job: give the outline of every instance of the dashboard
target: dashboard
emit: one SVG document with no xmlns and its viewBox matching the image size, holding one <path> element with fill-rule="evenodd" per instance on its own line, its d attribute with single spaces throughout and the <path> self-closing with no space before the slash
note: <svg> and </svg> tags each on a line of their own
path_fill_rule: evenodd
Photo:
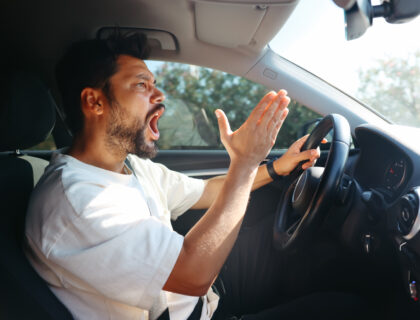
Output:
<svg viewBox="0 0 420 320">
<path fill-rule="evenodd" d="M 349 216 L 354 225 L 356 220 L 361 226 L 355 229 L 360 233 L 352 241 L 368 252 L 371 245 L 370 239 L 387 238 L 394 248 L 402 271 L 405 290 L 417 305 L 420 297 L 420 155 L 420 129 L 393 125 L 381 127 L 370 125 L 362 125 L 355 129 L 355 139 L 359 152 L 350 171 L 358 190 L 355 196 Z M 363 220 L 363 215 L 369 217 Z"/>
<path fill-rule="evenodd" d="M 361 153 L 356 168 L 354 177 L 365 188 L 371 188 L 383 194 L 387 202 L 391 202 L 398 198 L 404 191 L 409 183 L 413 173 L 413 155 L 406 150 L 402 146 L 382 132 L 370 130 L 366 127 L 362 127 L 356 130 L 357 139 L 359 143 Z"/>
</svg>

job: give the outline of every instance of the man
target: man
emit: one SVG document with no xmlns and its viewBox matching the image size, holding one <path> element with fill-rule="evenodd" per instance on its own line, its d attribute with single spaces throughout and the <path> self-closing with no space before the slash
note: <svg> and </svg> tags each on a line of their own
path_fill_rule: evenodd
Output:
<svg viewBox="0 0 420 320">
<path fill-rule="evenodd" d="M 287 115 L 289 99 L 284 90 L 268 93 L 254 109 L 246 122 L 235 133 L 230 130 L 228 121 L 222 110 L 216 110 L 221 139 L 229 154 L 231 161 L 227 175 L 203 181 L 189 178 L 148 160 L 156 154 L 155 142 L 159 139 L 158 121 L 164 111 L 164 96 L 155 86 L 154 77 L 143 61 L 147 56 L 145 38 L 135 35 L 126 37 L 116 36 L 110 39 L 82 41 L 72 46 L 57 67 L 57 79 L 62 96 L 68 125 L 74 134 L 74 141 L 65 154 L 56 153 L 32 195 L 26 223 L 27 255 L 37 271 L 48 283 L 51 289 L 77 319 L 162 319 L 169 315 L 170 319 L 210 319 L 216 309 L 218 297 L 212 292 L 211 287 L 235 243 L 245 212 L 250 192 L 272 181 L 266 166 L 258 166 L 268 154 Z M 300 152 L 305 139 L 300 139 L 291 146 L 284 156 L 273 163 L 272 175 L 287 175 L 301 160 L 308 160 L 302 168 L 311 166 L 320 153 L 315 150 Z M 209 209 L 184 238 L 173 231 L 170 221 L 189 209 Z M 127 158 L 135 174 L 124 164 Z"/>
</svg>

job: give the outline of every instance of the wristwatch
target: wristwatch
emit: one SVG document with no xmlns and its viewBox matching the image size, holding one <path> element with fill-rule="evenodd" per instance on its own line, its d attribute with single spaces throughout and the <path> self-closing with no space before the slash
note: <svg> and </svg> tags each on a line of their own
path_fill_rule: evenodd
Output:
<svg viewBox="0 0 420 320">
<path fill-rule="evenodd" d="M 276 173 L 273 166 L 274 161 L 278 159 L 277 158 L 273 158 L 268 161 L 266 165 L 267 169 L 268 172 L 271 178 L 275 181 L 279 180 L 283 178 L 283 176 Z"/>
</svg>

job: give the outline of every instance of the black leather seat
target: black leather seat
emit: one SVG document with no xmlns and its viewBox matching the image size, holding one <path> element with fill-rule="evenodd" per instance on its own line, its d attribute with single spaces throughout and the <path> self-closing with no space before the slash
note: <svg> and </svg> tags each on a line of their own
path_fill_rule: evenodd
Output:
<svg viewBox="0 0 420 320">
<path fill-rule="evenodd" d="M 7 79 L 3 78 L 1 82 L 7 83 L 7 87 L 2 89 L 2 100 L 0 104 L 0 211 L 1 215 L 0 226 L 0 319 L 72 319 L 71 315 L 53 294 L 45 283 L 32 268 L 22 251 L 23 230 L 26 211 L 30 193 L 48 164 L 46 160 L 22 154 L 16 150 L 23 150 L 44 141 L 51 131 L 55 122 L 55 107 L 54 102 L 49 92 L 39 80 L 33 76 L 23 73 L 16 73 Z"/>
</svg>

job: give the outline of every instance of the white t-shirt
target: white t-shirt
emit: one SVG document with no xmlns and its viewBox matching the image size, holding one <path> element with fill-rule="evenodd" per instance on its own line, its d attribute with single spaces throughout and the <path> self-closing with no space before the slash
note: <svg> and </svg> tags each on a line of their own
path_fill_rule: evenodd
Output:
<svg viewBox="0 0 420 320">
<path fill-rule="evenodd" d="M 35 188 L 30 201 L 26 220 L 27 256 L 36 270 L 47 282 L 54 293 L 70 311 L 76 319 L 153 319 L 168 306 L 171 319 L 188 319 L 199 298 L 167 292 L 162 290 L 175 264 L 183 244 L 183 237 L 172 230 L 170 219 L 175 219 L 198 201 L 204 189 L 204 181 L 191 178 L 168 169 L 162 165 L 130 155 L 129 159 L 136 174 L 120 174 L 89 165 L 67 155 L 55 153 L 43 176 Z M 204 298 L 201 319 L 210 319 L 217 306 L 217 296 L 210 290 Z"/>
</svg>

